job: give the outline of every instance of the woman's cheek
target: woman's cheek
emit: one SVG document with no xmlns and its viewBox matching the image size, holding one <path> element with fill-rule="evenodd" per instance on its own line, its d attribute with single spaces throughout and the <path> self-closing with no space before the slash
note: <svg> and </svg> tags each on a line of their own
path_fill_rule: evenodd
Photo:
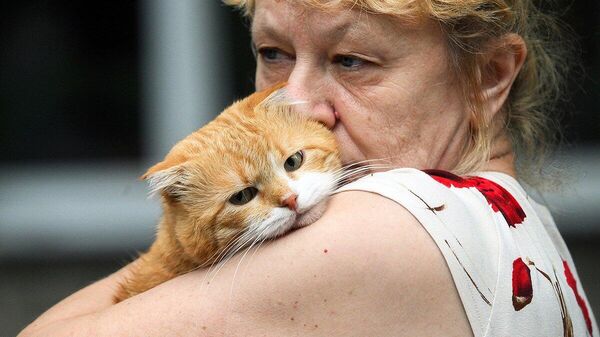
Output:
<svg viewBox="0 0 600 337">
<path fill-rule="evenodd" d="M 354 70 L 348 70 L 342 69 L 338 66 L 333 65 L 333 66 L 330 72 L 338 83 L 340 83 L 350 91 L 359 91 L 373 86 L 377 86 L 385 81 L 387 72 L 383 68 L 372 65 L 368 65 L 360 69 Z"/>
<path fill-rule="evenodd" d="M 291 67 L 287 65 L 279 65 L 275 66 L 271 65 L 269 66 L 263 65 L 259 63 L 257 67 L 256 78 L 256 84 L 257 90 L 261 90 L 268 87 L 280 82 L 287 81 L 291 72 Z"/>
</svg>

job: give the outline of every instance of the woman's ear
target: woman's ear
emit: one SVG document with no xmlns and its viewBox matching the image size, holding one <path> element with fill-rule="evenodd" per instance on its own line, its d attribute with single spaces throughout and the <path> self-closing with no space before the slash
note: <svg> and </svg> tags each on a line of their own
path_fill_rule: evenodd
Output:
<svg viewBox="0 0 600 337">
<path fill-rule="evenodd" d="M 488 120 L 493 119 L 497 112 L 500 111 L 507 99 L 512 86 L 520 71 L 525 61 L 527 54 L 527 48 L 525 42 L 522 37 L 516 34 L 507 34 L 501 40 L 494 44 L 493 48 L 489 51 L 485 62 L 482 66 L 482 86 L 484 105 Z"/>
</svg>

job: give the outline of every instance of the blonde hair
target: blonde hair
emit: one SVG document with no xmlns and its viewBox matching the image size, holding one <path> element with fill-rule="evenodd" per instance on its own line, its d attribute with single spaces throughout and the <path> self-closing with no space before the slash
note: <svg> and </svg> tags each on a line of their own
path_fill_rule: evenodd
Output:
<svg viewBox="0 0 600 337">
<path fill-rule="evenodd" d="M 428 18 L 438 21 L 447 37 L 450 62 L 461 85 L 463 96 L 472 112 L 470 136 L 456 171 L 458 173 L 467 173 L 478 169 L 489 159 L 493 135 L 489 123 L 483 116 L 481 82 L 484 57 L 491 45 L 511 33 L 519 35 L 526 43 L 528 54 L 523 67 L 514 83 L 507 101 L 504 105 L 506 127 L 510 134 L 516 154 L 521 177 L 533 178 L 541 168 L 546 155 L 553 149 L 558 136 L 557 119 L 552 117 L 555 112 L 554 107 L 562 93 L 562 80 L 566 72 L 568 49 L 560 42 L 563 30 L 553 16 L 543 13 L 535 6 L 533 0 L 321 0 L 301 0 L 304 4 L 325 10 L 343 7 L 359 9 L 369 13 L 389 15 L 410 20 Z M 224 0 L 228 4 L 241 8 L 248 17 L 252 17 L 256 0 Z"/>
</svg>

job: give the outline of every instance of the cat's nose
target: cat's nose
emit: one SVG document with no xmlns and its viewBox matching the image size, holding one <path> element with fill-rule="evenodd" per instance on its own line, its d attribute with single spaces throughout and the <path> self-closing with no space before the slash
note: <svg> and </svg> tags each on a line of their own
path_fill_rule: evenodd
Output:
<svg viewBox="0 0 600 337">
<path fill-rule="evenodd" d="M 296 194 L 292 194 L 287 197 L 283 199 L 282 198 L 281 204 L 282 202 L 282 206 L 286 207 L 293 211 L 296 211 L 297 203 L 297 196 Z"/>
</svg>

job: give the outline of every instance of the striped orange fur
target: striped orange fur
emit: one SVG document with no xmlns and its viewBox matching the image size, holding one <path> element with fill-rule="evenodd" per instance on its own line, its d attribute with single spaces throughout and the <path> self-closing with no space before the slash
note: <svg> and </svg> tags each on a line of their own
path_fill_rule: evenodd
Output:
<svg viewBox="0 0 600 337">
<path fill-rule="evenodd" d="M 121 284 L 115 296 L 115 303 L 152 288 L 170 279 L 195 269 L 211 265 L 251 243 L 276 237 L 292 229 L 313 222 L 323 210 L 326 198 L 335 186 L 335 176 L 341 165 L 333 134 L 319 123 L 307 119 L 293 112 L 293 106 L 285 102 L 283 84 L 249 96 L 231 105 L 214 120 L 177 143 L 163 161 L 150 168 L 142 177 L 149 182 L 151 191 L 161 196 L 163 212 L 154 244 L 134 264 L 132 275 Z M 242 190 L 256 188 L 256 195 L 248 202 L 242 205 L 233 204 L 231 198 Z M 299 158 L 303 160 L 298 168 L 287 165 L 299 163 Z"/>
</svg>

